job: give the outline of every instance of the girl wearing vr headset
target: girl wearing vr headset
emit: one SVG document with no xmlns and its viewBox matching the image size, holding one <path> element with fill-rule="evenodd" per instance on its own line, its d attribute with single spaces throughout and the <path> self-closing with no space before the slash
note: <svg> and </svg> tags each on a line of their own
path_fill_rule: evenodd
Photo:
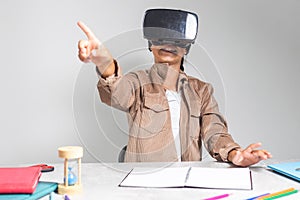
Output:
<svg viewBox="0 0 300 200">
<path fill-rule="evenodd" d="M 148 39 L 149 49 L 154 57 L 154 64 L 150 69 L 133 72 L 123 75 L 120 68 L 109 52 L 85 24 L 78 21 L 78 25 L 87 36 L 87 40 L 78 41 L 79 59 L 84 62 L 93 62 L 96 66 L 96 70 L 99 77 L 98 89 L 101 101 L 108 105 L 127 112 L 129 127 L 129 138 L 125 158 L 125 162 L 148 162 L 201 161 L 202 142 L 212 157 L 219 161 L 230 162 L 238 166 L 249 166 L 266 159 L 271 158 L 271 154 L 265 150 L 259 150 L 261 143 L 254 143 L 243 149 L 236 143 L 228 132 L 226 121 L 218 110 L 218 106 L 213 96 L 213 90 L 211 85 L 193 77 L 186 75 L 183 70 L 183 59 L 196 39 L 198 26 L 198 18 L 196 14 L 187 11 L 167 9 L 151 9 L 146 11 L 143 26 L 144 38 Z"/>
</svg>

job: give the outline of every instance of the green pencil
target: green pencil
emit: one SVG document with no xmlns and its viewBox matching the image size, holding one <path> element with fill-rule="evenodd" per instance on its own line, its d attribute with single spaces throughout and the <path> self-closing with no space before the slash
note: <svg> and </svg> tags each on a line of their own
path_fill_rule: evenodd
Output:
<svg viewBox="0 0 300 200">
<path fill-rule="evenodd" d="M 275 199 L 286 196 L 293 194 L 298 192 L 298 190 L 294 190 L 287 192 L 273 196 L 272 197 L 264 198 L 264 200 L 270 200 Z"/>
</svg>

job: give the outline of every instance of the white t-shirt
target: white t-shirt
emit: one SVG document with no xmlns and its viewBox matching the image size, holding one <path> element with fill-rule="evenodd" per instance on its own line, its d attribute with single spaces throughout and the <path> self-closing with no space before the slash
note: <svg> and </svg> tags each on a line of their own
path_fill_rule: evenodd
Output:
<svg viewBox="0 0 300 200">
<path fill-rule="evenodd" d="M 180 131 L 180 109 L 181 97 L 180 93 L 176 92 L 177 91 L 166 90 L 166 96 L 168 100 L 170 110 L 171 118 L 171 123 L 173 135 L 174 137 L 177 154 L 178 160 L 181 161 L 181 156 L 180 137 L 179 133 Z"/>
</svg>

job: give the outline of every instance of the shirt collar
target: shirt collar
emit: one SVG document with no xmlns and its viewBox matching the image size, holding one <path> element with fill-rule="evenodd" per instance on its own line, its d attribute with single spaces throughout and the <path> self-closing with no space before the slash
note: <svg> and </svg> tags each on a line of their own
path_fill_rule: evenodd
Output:
<svg viewBox="0 0 300 200">
<path fill-rule="evenodd" d="M 172 69 L 166 64 L 157 63 L 153 65 L 150 71 L 150 75 L 151 77 L 153 82 L 162 85 L 164 85 L 164 82 L 168 79 L 168 75 L 170 74 Z M 177 91 L 179 91 L 179 90 L 182 86 L 188 79 L 187 75 L 184 72 L 180 70 L 178 79 L 177 80 Z"/>
</svg>

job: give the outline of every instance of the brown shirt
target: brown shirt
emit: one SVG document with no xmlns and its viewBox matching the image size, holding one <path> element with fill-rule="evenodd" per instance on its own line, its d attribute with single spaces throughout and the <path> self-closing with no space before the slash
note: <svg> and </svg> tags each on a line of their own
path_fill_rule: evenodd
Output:
<svg viewBox="0 0 300 200">
<path fill-rule="evenodd" d="M 110 77 L 105 79 L 101 78 L 98 83 L 98 88 L 101 100 L 105 103 L 116 108 L 127 112 L 129 127 L 129 138 L 125 157 L 125 161 L 130 162 L 154 162 L 159 161 L 163 162 L 172 161 L 177 161 L 176 149 L 172 132 L 170 112 L 168 102 L 163 85 L 168 76 L 169 66 L 162 64 L 155 64 L 148 70 L 143 70 L 135 72 L 131 72 L 123 76 L 120 73 L 116 76 Z M 213 96 L 213 90 L 210 84 L 203 82 L 198 79 L 188 76 L 184 72 L 180 72 L 177 84 L 177 91 L 180 91 L 181 97 L 180 120 L 180 141 L 182 155 L 181 161 L 201 161 L 202 141 L 211 156 L 220 161 L 227 161 L 228 152 L 235 148 L 241 148 L 238 144 L 234 142 L 231 136 L 228 132 L 226 121 L 219 112 L 217 103 Z"/>
</svg>

